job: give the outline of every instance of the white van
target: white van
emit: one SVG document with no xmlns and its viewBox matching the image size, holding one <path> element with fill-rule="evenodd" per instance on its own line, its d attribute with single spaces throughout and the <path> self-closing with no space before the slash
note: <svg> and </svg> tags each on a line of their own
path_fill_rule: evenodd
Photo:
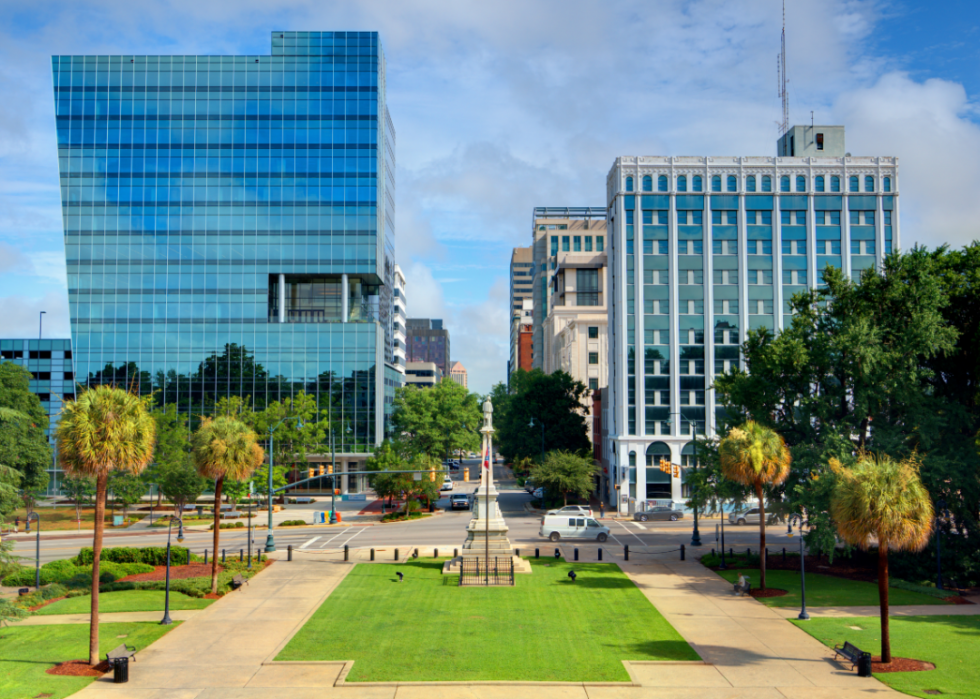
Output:
<svg viewBox="0 0 980 699">
<path fill-rule="evenodd" d="M 571 538 L 592 539 L 601 542 L 605 542 L 609 536 L 610 530 L 591 517 L 583 516 L 553 515 L 547 515 L 542 518 L 539 535 L 548 538 L 552 541 L 557 541 L 562 538 Z"/>
</svg>

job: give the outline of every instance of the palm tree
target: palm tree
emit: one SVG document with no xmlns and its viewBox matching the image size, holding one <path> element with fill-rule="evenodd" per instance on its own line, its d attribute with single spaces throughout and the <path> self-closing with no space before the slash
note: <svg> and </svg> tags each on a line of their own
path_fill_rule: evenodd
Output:
<svg viewBox="0 0 980 699">
<path fill-rule="evenodd" d="M 108 476 L 111 471 L 123 471 L 138 474 L 151 462 L 155 440 L 155 423 L 148 410 L 150 397 L 143 398 L 114 386 L 100 385 L 80 393 L 76 401 L 65 401 L 57 428 L 58 457 L 62 468 L 68 476 L 77 478 L 94 477 L 96 485 L 93 554 L 89 660 L 91 666 L 99 663 L 99 580 Z"/>
<path fill-rule="evenodd" d="M 212 558 L 212 595 L 218 592 L 218 559 L 220 524 L 220 508 L 222 487 L 226 478 L 236 481 L 246 480 L 265 459 L 264 450 L 257 443 L 258 437 L 246 424 L 232 417 L 204 418 L 198 430 L 191 437 L 192 459 L 195 467 L 201 476 L 215 481 L 213 538 L 214 554 Z"/>
<path fill-rule="evenodd" d="M 760 530 L 760 589 L 766 590 L 766 517 L 763 493 L 764 485 L 778 485 L 784 482 L 789 475 L 791 456 L 781 436 L 774 431 L 754 421 L 749 421 L 740 427 L 732 428 L 719 445 L 720 464 L 723 475 L 730 480 L 754 488 L 759 502 Z"/>
<path fill-rule="evenodd" d="M 887 456 L 862 453 L 853 468 L 844 468 L 838 460 L 832 458 L 830 465 L 837 478 L 832 495 L 831 514 L 841 538 L 846 542 L 866 550 L 876 540 L 878 548 L 878 580 L 881 628 L 881 662 L 891 663 L 889 626 L 888 575 L 888 550 L 920 551 L 927 543 L 932 531 L 934 512 L 930 497 L 920 478 L 918 460 L 914 456 L 902 461 L 897 461 Z"/>
</svg>

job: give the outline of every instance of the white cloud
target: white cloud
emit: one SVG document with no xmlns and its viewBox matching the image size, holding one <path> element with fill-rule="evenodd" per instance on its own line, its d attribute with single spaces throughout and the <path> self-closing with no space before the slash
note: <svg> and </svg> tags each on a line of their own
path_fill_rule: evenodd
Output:
<svg viewBox="0 0 980 699">
<path fill-rule="evenodd" d="M 21 274 L 30 274 L 34 272 L 34 267 L 30 258 L 18 249 L 4 243 L 0 243 L 0 273 Z"/>
<path fill-rule="evenodd" d="M 39 329 L 39 313 L 44 310 L 43 338 L 66 338 L 70 336 L 67 295 L 63 292 L 53 291 L 39 297 L 12 295 L 0 298 L 0 307 L 3 311 L 0 315 L 0 338 L 31 338 L 38 337 Z"/>
</svg>

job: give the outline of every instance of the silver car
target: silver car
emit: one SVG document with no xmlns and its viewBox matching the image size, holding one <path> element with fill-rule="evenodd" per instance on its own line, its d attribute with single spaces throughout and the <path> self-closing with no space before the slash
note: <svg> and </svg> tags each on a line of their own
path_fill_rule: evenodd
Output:
<svg viewBox="0 0 980 699">
<path fill-rule="evenodd" d="M 728 518 L 729 523 L 740 526 L 751 524 L 758 525 L 760 522 L 760 509 L 757 507 L 742 511 L 729 513 Z M 778 523 L 782 523 L 784 519 L 782 515 L 775 513 L 767 513 L 766 518 L 769 525 Z"/>
</svg>

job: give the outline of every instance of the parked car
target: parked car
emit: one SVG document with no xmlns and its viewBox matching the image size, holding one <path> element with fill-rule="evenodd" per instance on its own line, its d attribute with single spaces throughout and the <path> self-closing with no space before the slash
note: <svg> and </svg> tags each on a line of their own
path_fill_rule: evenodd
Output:
<svg viewBox="0 0 980 699">
<path fill-rule="evenodd" d="M 758 507 L 742 511 L 738 511 L 729 513 L 728 518 L 729 523 L 740 526 L 750 524 L 758 525 L 760 520 L 760 512 Z M 767 524 L 785 523 L 785 519 L 782 515 L 775 513 L 767 513 Z"/>
<path fill-rule="evenodd" d="M 569 505 L 561 508 L 550 510 L 545 514 L 550 515 L 581 516 L 591 517 L 594 516 L 592 509 L 588 506 L 584 505 Z"/>
<path fill-rule="evenodd" d="M 458 461 L 449 460 L 444 465 L 451 471 L 457 471 L 460 469 L 460 465 Z"/>
<path fill-rule="evenodd" d="M 446 474 L 444 478 L 440 491 L 450 491 L 454 489 L 454 483 L 450 475 Z"/>
<path fill-rule="evenodd" d="M 529 478 L 525 481 L 524 487 L 527 492 L 532 493 L 537 488 L 533 479 Z"/>
<path fill-rule="evenodd" d="M 542 518 L 539 535 L 548 538 L 552 541 L 557 541 L 562 538 L 572 538 L 591 539 L 600 542 L 605 542 L 608 538 L 610 530 L 591 517 L 581 517 L 557 515 L 547 515 Z"/>
<path fill-rule="evenodd" d="M 531 491 L 532 497 L 536 499 L 542 499 L 544 496 L 544 489 L 542 486 Z"/>
<path fill-rule="evenodd" d="M 676 521 L 684 517 L 683 511 L 664 506 L 649 508 L 645 511 L 641 512 L 634 513 L 634 521 L 646 522 L 652 520 L 663 520 Z"/>
<path fill-rule="evenodd" d="M 450 509 L 463 509 L 470 510 L 472 505 L 469 495 L 460 493 L 450 495 Z"/>
</svg>

